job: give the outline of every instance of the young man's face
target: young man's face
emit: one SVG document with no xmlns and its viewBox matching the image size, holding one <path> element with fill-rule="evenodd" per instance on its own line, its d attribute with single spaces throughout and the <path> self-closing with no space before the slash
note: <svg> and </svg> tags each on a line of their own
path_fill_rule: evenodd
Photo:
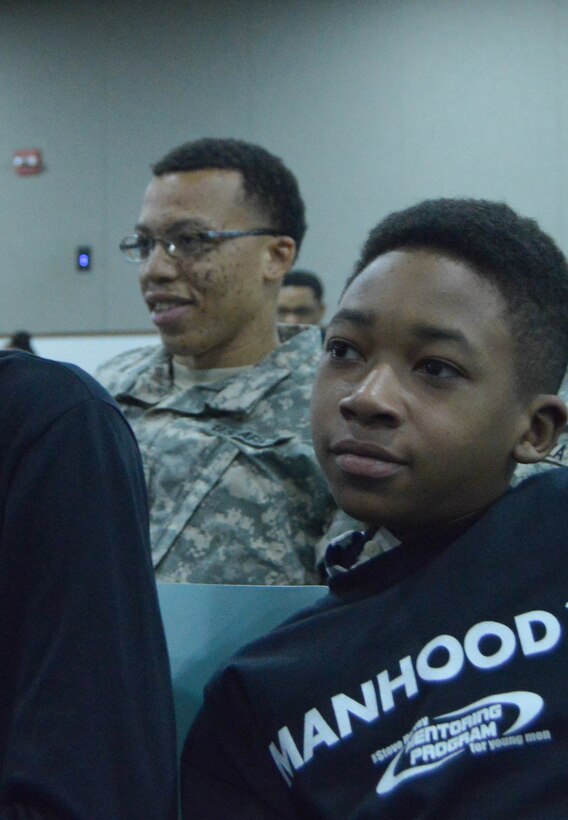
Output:
<svg viewBox="0 0 568 820">
<path fill-rule="evenodd" d="M 355 518 L 371 524 L 384 525 L 400 538 L 420 534 L 424 528 L 449 522 L 484 508 L 506 490 L 514 464 L 512 452 L 526 421 L 526 409 L 516 390 L 514 345 L 505 316 L 505 303 L 499 292 L 465 264 L 428 250 L 399 250 L 378 257 L 351 283 L 330 323 L 312 400 L 312 428 L 315 450 L 339 505 Z"/>
<path fill-rule="evenodd" d="M 279 278 L 274 286 L 272 281 L 277 265 L 282 264 L 282 276 L 289 265 L 282 263 L 280 257 L 294 241 L 287 238 L 266 236 L 244 236 L 221 242 L 185 259 L 173 258 L 157 243 L 146 261 L 140 264 L 140 281 L 142 293 L 168 353 L 195 368 L 228 367 L 255 363 L 266 354 L 266 347 L 274 334 L 274 306 Z M 145 194 L 136 231 L 144 235 L 166 238 L 210 230 L 246 230 L 266 227 L 263 219 L 244 199 L 242 176 L 236 170 L 205 170 L 165 174 L 153 178 Z"/>
</svg>

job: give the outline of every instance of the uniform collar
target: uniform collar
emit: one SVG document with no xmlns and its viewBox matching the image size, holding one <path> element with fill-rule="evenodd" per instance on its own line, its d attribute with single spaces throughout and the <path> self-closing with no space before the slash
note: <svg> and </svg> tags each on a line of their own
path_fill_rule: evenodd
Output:
<svg viewBox="0 0 568 820">
<path fill-rule="evenodd" d="M 238 413 L 247 413 L 270 391 L 309 359 L 317 360 L 322 345 L 319 328 L 289 325 L 278 325 L 280 345 L 256 365 L 240 374 L 208 385 L 200 385 L 181 391 L 173 390 L 173 371 L 170 356 L 161 345 L 129 372 L 129 378 L 120 391 L 119 397 L 130 402 L 140 403 L 152 408 L 159 405 L 161 409 L 170 409 L 183 413 L 195 414 L 207 411 Z"/>
</svg>

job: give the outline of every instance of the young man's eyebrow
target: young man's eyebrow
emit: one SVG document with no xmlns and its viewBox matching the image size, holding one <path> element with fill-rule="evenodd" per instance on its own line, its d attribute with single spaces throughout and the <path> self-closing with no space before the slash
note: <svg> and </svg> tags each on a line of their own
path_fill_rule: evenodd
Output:
<svg viewBox="0 0 568 820">
<path fill-rule="evenodd" d="M 467 353 L 472 356 L 478 355 L 475 347 L 460 330 L 456 328 L 425 324 L 417 324 L 410 329 L 412 333 L 420 342 L 449 342 L 457 344 Z M 347 308 L 342 308 L 334 315 L 328 325 L 328 329 L 343 322 L 352 324 L 364 329 L 371 328 L 376 321 L 381 321 L 373 311 L 358 310 Z"/>
<path fill-rule="evenodd" d="M 369 327 L 374 323 L 374 315 L 372 311 L 365 311 L 343 308 L 338 311 L 331 319 L 328 326 L 345 322 L 354 324 L 364 328 Z"/>
<path fill-rule="evenodd" d="M 472 355 L 476 353 L 475 348 L 463 333 L 458 329 L 441 327 L 434 325 L 416 325 L 412 330 L 413 334 L 421 341 L 428 342 L 434 342 L 438 341 L 445 342 L 453 342 L 459 345 Z"/>
</svg>

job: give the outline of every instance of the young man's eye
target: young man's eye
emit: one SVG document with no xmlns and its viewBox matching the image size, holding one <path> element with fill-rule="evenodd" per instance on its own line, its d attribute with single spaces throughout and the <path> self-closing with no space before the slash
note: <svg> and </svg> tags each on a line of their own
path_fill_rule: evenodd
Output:
<svg viewBox="0 0 568 820">
<path fill-rule="evenodd" d="M 435 378 L 448 380 L 460 377 L 462 374 L 458 368 L 440 359 L 426 359 L 418 365 L 417 370 L 418 370 L 428 376 Z"/>
<path fill-rule="evenodd" d="M 354 347 L 345 341 L 337 339 L 331 339 L 326 344 L 326 350 L 330 355 L 331 358 L 337 360 L 356 359 L 360 357 Z"/>
</svg>

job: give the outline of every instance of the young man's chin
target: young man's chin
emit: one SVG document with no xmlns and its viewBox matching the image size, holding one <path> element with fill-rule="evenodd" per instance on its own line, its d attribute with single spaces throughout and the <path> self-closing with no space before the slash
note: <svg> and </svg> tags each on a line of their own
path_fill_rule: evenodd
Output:
<svg viewBox="0 0 568 820">
<path fill-rule="evenodd" d="M 332 489 L 337 505 L 348 515 L 358 521 L 363 522 L 368 528 L 385 526 L 388 530 L 391 526 L 395 526 L 398 520 L 397 515 L 393 516 L 391 511 L 385 510 L 376 498 L 355 498 L 350 494 L 346 494 L 341 492 L 335 493 Z"/>
</svg>

